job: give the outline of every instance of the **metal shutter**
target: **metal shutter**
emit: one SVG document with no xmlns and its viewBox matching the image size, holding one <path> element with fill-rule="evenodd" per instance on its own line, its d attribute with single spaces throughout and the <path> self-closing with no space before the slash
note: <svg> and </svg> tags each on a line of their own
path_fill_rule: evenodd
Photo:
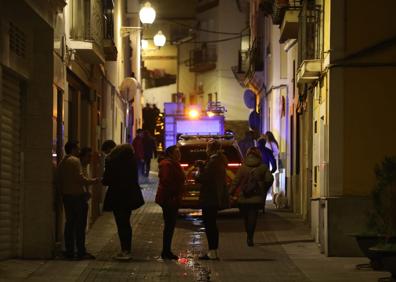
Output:
<svg viewBox="0 0 396 282">
<path fill-rule="evenodd" d="M 3 70 L 1 88 L 2 86 L 2 93 L 0 97 L 0 258 L 16 257 L 18 254 L 19 245 L 20 211 L 20 148 L 21 110 L 20 81 L 14 76 Z"/>
</svg>

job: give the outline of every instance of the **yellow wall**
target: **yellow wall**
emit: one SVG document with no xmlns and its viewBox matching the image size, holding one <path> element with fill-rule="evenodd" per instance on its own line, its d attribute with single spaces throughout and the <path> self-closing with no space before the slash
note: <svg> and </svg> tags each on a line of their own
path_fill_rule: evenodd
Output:
<svg viewBox="0 0 396 282">
<path fill-rule="evenodd" d="M 391 45 L 363 55 L 349 61 L 344 61 L 346 67 L 340 67 L 343 71 L 344 131 L 343 165 L 344 163 L 343 190 L 343 195 L 368 195 L 373 187 L 375 179 L 374 170 L 375 164 L 379 163 L 385 156 L 396 155 L 396 131 L 395 114 L 396 97 L 394 81 L 396 76 L 396 68 L 381 66 L 367 66 L 367 64 L 382 64 L 396 61 L 396 45 Z M 377 1 L 371 5 L 364 5 L 358 0 L 350 0 L 345 2 L 346 14 L 344 44 L 347 56 L 365 48 L 375 45 L 393 36 L 396 29 L 396 22 L 394 16 L 396 1 L 389 1 L 383 0 Z M 363 64 L 367 67 L 352 67 L 351 64 Z M 337 20 L 337 16 L 335 13 L 332 19 Z M 338 93 L 330 93 L 330 97 L 336 95 Z"/>
<path fill-rule="evenodd" d="M 374 168 L 375 164 L 381 161 L 385 156 L 396 155 L 396 128 L 395 115 L 396 95 L 393 81 L 394 81 L 396 73 L 394 68 L 377 68 L 375 69 L 349 69 L 345 70 L 345 81 L 349 81 L 345 85 L 345 116 L 344 161 L 345 165 L 344 172 L 344 193 L 347 195 L 367 195 L 373 187 L 374 182 Z"/>
</svg>

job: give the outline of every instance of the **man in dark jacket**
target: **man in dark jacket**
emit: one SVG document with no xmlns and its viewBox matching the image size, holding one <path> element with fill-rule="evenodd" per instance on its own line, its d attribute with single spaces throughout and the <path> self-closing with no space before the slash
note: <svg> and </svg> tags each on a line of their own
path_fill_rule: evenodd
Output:
<svg viewBox="0 0 396 282">
<path fill-rule="evenodd" d="M 219 234 L 216 219 L 219 208 L 222 206 L 222 201 L 225 197 L 224 193 L 227 193 L 226 182 L 226 172 L 227 160 L 223 153 L 220 152 L 221 144 L 216 140 L 209 140 L 206 151 L 209 159 L 205 166 L 202 170 L 197 180 L 201 183 L 200 200 L 202 208 L 202 213 L 205 230 L 208 242 L 209 252 L 198 258 L 208 260 L 214 260 L 218 259 L 217 251 L 219 243 Z"/>
<path fill-rule="evenodd" d="M 148 130 L 143 131 L 143 140 L 144 160 L 144 176 L 148 178 L 151 166 L 151 160 L 154 156 L 155 159 L 157 157 L 156 144 L 155 139 L 153 138 Z"/>
<path fill-rule="evenodd" d="M 247 153 L 248 149 L 252 147 L 256 147 L 254 136 L 254 132 L 251 130 L 250 130 L 245 133 L 245 137 L 237 143 L 241 151 L 243 157 L 245 158 Z"/>
</svg>

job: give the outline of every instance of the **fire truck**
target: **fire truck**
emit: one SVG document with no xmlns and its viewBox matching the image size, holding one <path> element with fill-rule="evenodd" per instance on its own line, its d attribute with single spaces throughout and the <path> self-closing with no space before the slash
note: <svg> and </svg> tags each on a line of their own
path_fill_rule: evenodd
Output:
<svg viewBox="0 0 396 282">
<path fill-rule="evenodd" d="M 225 108 L 219 104 L 221 102 L 213 102 L 208 104 L 208 106 L 204 112 L 201 107 L 196 105 L 189 106 L 186 108 L 183 103 L 164 103 L 164 147 L 166 148 L 177 143 L 179 135 L 224 135 L 224 114 Z"/>
</svg>

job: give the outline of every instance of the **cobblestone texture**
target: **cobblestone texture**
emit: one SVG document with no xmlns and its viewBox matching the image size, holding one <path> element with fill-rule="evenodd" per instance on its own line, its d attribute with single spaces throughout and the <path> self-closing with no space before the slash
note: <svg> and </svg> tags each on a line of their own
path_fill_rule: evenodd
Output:
<svg viewBox="0 0 396 282">
<path fill-rule="evenodd" d="M 91 261 L 66 261 L 58 259 L 48 261 L 30 260 L 8 260 L 0 262 L 0 281 L 147 281 L 297 281 L 357 281 L 361 282 L 376 281 L 380 277 L 390 276 L 385 272 L 379 272 L 355 270 L 355 264 L 367 262 L 367 258 L 330 258 L 320 255 L 317 247 L 310 237 L 308 227 L 297 217 L 287 212 L 270 211 L 260 215 L 255 238 L 256 245 L 252 248 L 247 247 L 243 230 L 243 223 L 236 210 L 225 211 L 219 215 L 220 241 L 220 261 L 198 261 L 197 256 L 206 250 L 206 240 L 199 212 L 184 211 L 178 222 L 174 238 L 173 251 L 183 259 L 178 262 L 172 261 L 162 261 L 159 257 L 162 241 L 162 217 L 161 210 L 153 201 L 156 185 L 155 178 L 150 184 L 142 184 L 145 198 L 147 203 L 137 211 L 133 212 L 132 220 L 133 224 L 133 261 L 121 262 L 111 259 L 119 250 L 119 244 L 113 217 L 108 212 L 101 216 L 87 235 L 87 247 L 98 259 Z"/>
</svg>

